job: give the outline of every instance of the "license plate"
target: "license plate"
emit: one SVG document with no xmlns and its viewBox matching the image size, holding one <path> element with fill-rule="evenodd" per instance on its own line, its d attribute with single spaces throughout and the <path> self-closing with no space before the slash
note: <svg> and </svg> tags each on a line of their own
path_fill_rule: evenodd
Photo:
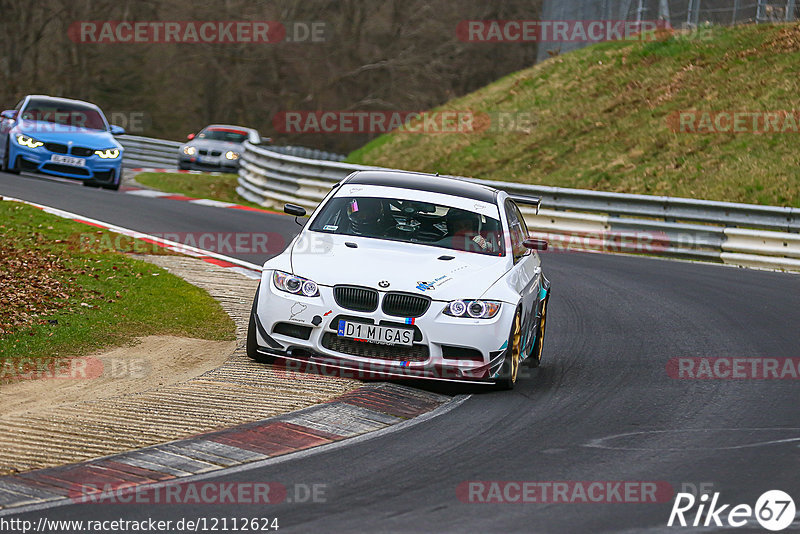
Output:
<svg viewBox="0 0 800 534">
<path fill-rule="evenodd" d="M 69 156 L 57 155 L 51 155 L 51 162 L 74 166 L 83 167 L 86 165 L 86 160 L 82 158 L 78 158 Z"/>
<path fill-rule="evenodd" d="M 214 157 L 204 156 L 199 156 L 199 162 L 204 163 L 217 163 L 218 158 Z"/>
<path fill-rule="evenodd" d="M 353 339 L 366 341 L 375 343 L 395 345 L 404 345 L 408 346 L 412 345 L 414 335 L 414 331 L 410 329 L 372 325 L 340 320 L 338 326 L 338 336 Z"/>
</svg>

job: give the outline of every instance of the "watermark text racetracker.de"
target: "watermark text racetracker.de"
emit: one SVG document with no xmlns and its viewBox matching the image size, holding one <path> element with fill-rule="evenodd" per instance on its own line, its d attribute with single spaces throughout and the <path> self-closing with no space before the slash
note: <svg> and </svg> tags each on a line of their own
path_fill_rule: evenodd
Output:
<svg viewBox="0 0 800 534">
<path fill-rule="evenodd" d="M 0 360 L 0 384 L 28 380 L 41 380 L 45 379 L 62 380 L 87 380 L 100 378 L 121 379 L 125 378 L 140 379 L 149 375 L 151 371 L 151 364 L 149 360 L 143 358 L 129 357 L 120 358 L 112 357 L 71 357 L 67 358 L 59 357 L 7 357 Z"/>
<path fill-rule="evenodd" d="M 133 252 L 142 254 L 156 252 L 163 247 L 160 241 L 152 239 L 154 237 L 161 240 L 179 243 L 184 246 L 197 248 L 207 251 L 225 255 L 248 254 L 273 255 L 282 252 L 286 245 L 285 237 L 275 232 L 246 232 L 205 231 L 201 232 L 157 232 L 149 234 L 135 235 L 136 239 L 120 234 L 113 234 L 102 232 L 88 232 L 79 234 L 76 239 L 81 250 L 94 252 L 101 251 L 125 251 L 133 249 Z"/>
<path fill-rule="evenodd" d="M 793 110 L 719 110 L 715 111 L 707 110 L 685 110 L 673 112 L 666 117 L 668 129 L 676 133 L 703 134 L 775 134 L 800 133 L 800 112 Z"/>
<path fill-rule="evenodd" d="M 539 42 L 600 42 L 612 40 L 625 40 L 650 41 L 656 38 L 656 30 L 669 29 L 669 22 L 657 20 L 649 21 L 599 20 L 464 20 L 456 26 L 456 35 L 462 41 L 472 43 L 516 43 Z"/>
<path fill-rule="evenodd" d="M 665 481 L 606 481 L 593 480 L 589 481 L 463 481 L 456 487 L 456 495 L 462 503 L 536 504 L 619 503 L 668 503 L 674 495 L 672 485 Z"/>
<path fill-rule="evenodd" d="M 327 503 L 327 485 L 322 483 L 301 483 L 285 484 L 278 482 L 227 482 L 201 481 L 199 482 L 172 482 L 160 485 L 141 485 L 136 483 L 126 482 L 95 484 L 88 482 L 74 485 L 69 491 L 69 496 L 72 502 L 103 505 L 112 504 L 167 505 L 191 504 L 206 505 L 232 504 L 237 505 L 264 505 L 286 503 Z"/>
<path fill-rule="evenodd" d="M 68 36 L 73 42 L 83 44 L 222 44 L 271 44 L 288 42 L 295 43 L 317 43 L 326 42 L 329 38 L 328 24 L 323 21 L 251 21 L 247 20 L 233 21 L 75 21 L 68 28 Z"/>
<path fill-rule="evenodd" d="M 520 133 L 530 134 L 537 125 L 537 116 L 531 111 L 497 111 L 479 112 L 468 110 L 441 110 L 437 111 L 403 110 L 351 110 L 347 111 L 335 110 L 320 111 L 292 110 L 277 113 L 273 118 L 273 126 L 277 132 L 288 134 L 380 134 L 392 132 L 414 134 L 469 134 L 487 132 Z"/>
<path fill-rule="evenodd" d="M 796 357 L 677 357 L 669 360 L 666 366 L 667 373 L 672 379 L 697 380 L 744 380 L 748 379 L 761 380 L 800 380 L 800 358 Z"/>
</svg>

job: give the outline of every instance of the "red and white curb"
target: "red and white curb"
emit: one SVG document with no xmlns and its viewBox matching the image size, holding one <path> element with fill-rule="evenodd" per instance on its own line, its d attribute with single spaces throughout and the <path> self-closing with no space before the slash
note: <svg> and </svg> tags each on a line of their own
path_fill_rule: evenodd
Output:
<svg viewBox="0 0 800 534">
<path fill-rule="evenodd" d="M 127 502 L 126 496 L 171 484 L 187 483 L 222 474 L 257 468 L 274 462 L 279 457 L 322 446 L 335 446 L 347 440 L 362 438 L 366 439 L 440 415 L 460 405 L 467 396 L 451 397 L 390 383 L 366 385 L 323 404 L 256 422 L 202 434 L 189 438 L 75 464 L 0 477 L 0 516 L 75 503 Z"/>
<path fill-rule="evenodd" d="M 209 175 L 220 175 L 224 173 L 219 172 L 213 172 L 194 170 L 173 169 L 165 168 L 128 168 L 125 170 L 137 173 L 147 172 L 160 173 L 175 173 L 186 174 Z"/>
<path fill-rule="evenodd" d="M 169 200 L 185 201 L 191 203 L 205 206 L 234 209 L 265 213 L 279 213 L 271 210 L 240 205 L 233 203 L 209 199 L 201 199 L 173 193 L 169 193 L 155 190 L 126 187 L 122 192 L 127 194 L 149 198 L 159 198 Z"/>
<path fill-rule="evenodd" d="M 260 279 L 262 267 L 258 265 L 235 258 L 155 236 L 122 227 L 109 223 L 86 217 L 67 211 L 7 196 L 0 196 L 1 200 L 16 202 L 29 205 L 50 214 L 84 224 L 111 231 L 171 250 L 178 253 L 194 257 L 215 265 L 228 269 L 253 279 Z"/>
</svg>

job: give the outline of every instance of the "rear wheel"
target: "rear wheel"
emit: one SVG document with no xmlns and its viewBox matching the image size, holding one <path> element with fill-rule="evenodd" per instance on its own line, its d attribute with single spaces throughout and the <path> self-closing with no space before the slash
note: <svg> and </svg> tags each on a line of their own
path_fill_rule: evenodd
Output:
<svg viewBox="0 0 800 534">
<path fill-rule="evenodd" d="M 500 376 L 495 383 L 498 389 L 505 390 L 509 390 L 513 389 L 517 379 L 521 357 L 521 312 L 518 308 L 516 312 L 512 323 L 504 359 L 500 372 Z"/>
</svg>

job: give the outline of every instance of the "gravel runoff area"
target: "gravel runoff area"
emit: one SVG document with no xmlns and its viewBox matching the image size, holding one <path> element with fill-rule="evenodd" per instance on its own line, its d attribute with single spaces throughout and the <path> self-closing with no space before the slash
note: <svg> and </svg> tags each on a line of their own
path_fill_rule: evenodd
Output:
<svg viewBox="0 0 800 534">
<path fill-rule="evenodd" d="M 144 260 L 151 262 L 208 291 L 236 322 L 237 342 L 217 342 L 162 336 L 144 337 L 136 346 L 120 348 L 92 357 L 104 362 L 102 375 L 91 379 L 44 379 L 3 385 L 0 402 L 5 407 L 0 416 L 0 475 L 73 463 L 187 437 L 199 433 L 263 419 L 330 400 L 358 387 L 359 381 L 316 375 L 291 374 L 252 361 L 246 356 L 244 345 L 252 301 L 258 282 L 238 273 L 197 259 L 180 256 L 139 256 Z M 133 364 L 125 365 L 127 357 Z"/>
</svg>

